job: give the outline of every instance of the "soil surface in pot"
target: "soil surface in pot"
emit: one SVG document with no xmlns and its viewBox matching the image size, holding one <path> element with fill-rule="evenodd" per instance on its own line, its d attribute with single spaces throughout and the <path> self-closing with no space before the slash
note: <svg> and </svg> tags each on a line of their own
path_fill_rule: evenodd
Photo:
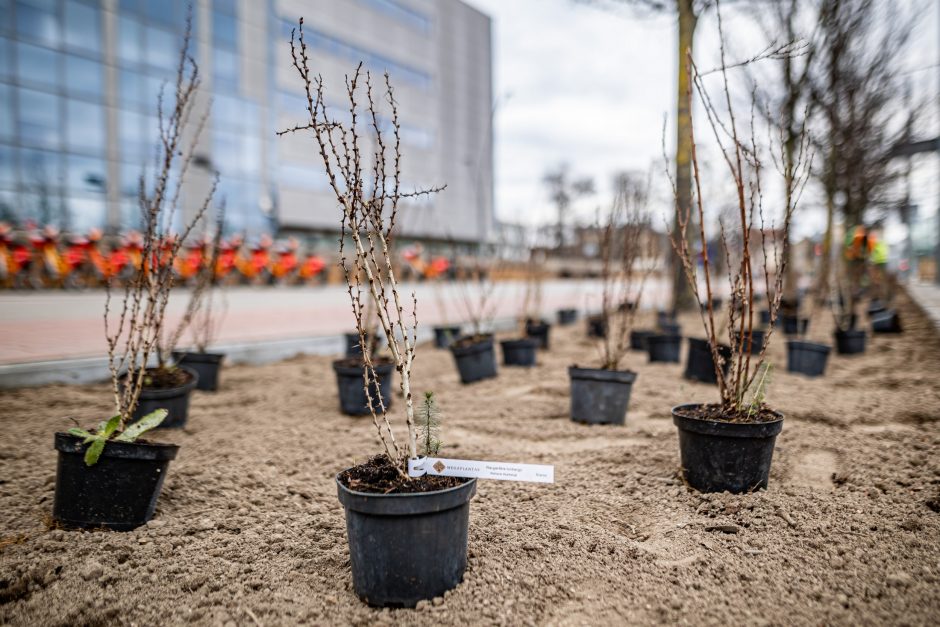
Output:
<svg viewBox="0 0 940 627">
<path fill-rule="evenodd" d="M 869 337 L 868 352 L 847 359 L 832 354 L 824 379 L 786 373 L 786 342 L 775 332 L 767 354 L 774 368 L 767 401 L 786 418 L 774 452 L 769 490 L 741 495 L 695 493 L 681 483 L 673 405 L 718 402 L 715 385 L 682 381 L 683 365 L 626 358 L 622 366 L 637 371 L 627 423 L 615 433 L 570 421 L 568 364 L 597 364 L 596 341 L 586 338 L 583 325 L 553 329 L 553 348 L 535 369 L 501 369 L 499 377 L 463 387 L 449 353 L 422 343 L 414 363 L 414 394 L 432 389 L 440 406 L 444 457 L 556 465 L 555 485 L 479 480 L 471 506 L 467 572 L 459 587 L 415 610 L 376 610 L 359 601 L 352 589 L 345 516 L 337 497 L 336 473 L 382 452 L 372 420 L 343 416 L 336 404 L 331 357 L 307 356 L 261 366 L 226 365 L 227 386 L 213 395 L 194 395 L 187 430 L 160 430 L 147 437 L 183 446 L 169 470 L 154 520 L 131 533 L 71 532 L 49 528 L 56 464 L 52 433 L 72 426 L 68 414 L 90 427 L 113 413 L 109 384 L 8 389 L 0 394 L 0 621 L 16 626 L 78 624 L 198 625 L 405 625 L 423 627 L 459 625 L 858 625 L 937 624 L 940 605 L 940 402 L 940 340 L 921 312 L 900 296 L 905 335 Z M 404 402 L 389 414 L 400 447 L 405 442 Z M 811 338 L 832 336 L 831 316 L 819 315 Z M 697 311 L 679 318 L 685 329 L 702 324 Z M 652 327 L 656 316 L 641 310 L 637 324 Z"/>
<path fill-rule="evenodd" d="M 346 368 L 359 368 L 363 366 L 365 361 L 360 357 L 350 357 L 334 361 L 338 366 Z M 373 366 L 377 366 L 391 364 L 394 362 L 390 357 L 373 357 L 372 362 Z"/>
<path fill-rule="evenodd" d="M 149 368 L 145 370 L 143 385 L 144 389 L 153 390 L 171 389 L 184 386 L 192 380 L 192 375 L 181 368 L 173 367 L 167 368 Z"/>
<path fill-rule="evenodd" d="M 728 411 L 719 404 L 706 404 L 685 408 L 677 413 L 683 417 L 720 422 L 737 423 L 749 423 L 772 422 L 780 419 L 779 415 L 765 405 L 753 413 Z"/>
<path fill-rule="evenodd" d="M 466 348 L 488 340 L 493 336 L 486 334 L 477 334 L 473 335 L 464 336 L 452 342 L 451 347 L 458 348 Z"/>
<path fill-rule="evenodd" d="M 352 491 L 382 494 L 399 494 L 429 492 L 436 491 L 458 486 L 467 480 L 455 477 L 426 476 L 408 479 L 402 477 L 395 466 L 386 455 L 377 455 L 366 462 L 342 472 L 339 476 L 340 481 Z"/>
</svg>

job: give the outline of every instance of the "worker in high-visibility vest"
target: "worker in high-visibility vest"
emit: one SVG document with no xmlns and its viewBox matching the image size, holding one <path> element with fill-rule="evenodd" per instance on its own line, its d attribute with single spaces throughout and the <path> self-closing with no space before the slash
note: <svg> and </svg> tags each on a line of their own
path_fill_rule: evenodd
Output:
<svg viewBox="0 0 940 627">
<path fill-rule="evenodd" d="M 847 230 L 844 242 L 843 255 L 850 283 L 850 290 L 855 297 L 861 296 L 862 280 L 866 274 L 866 267 L 871 249 L 868 230 L 862 223 Z"/>
<path fill-rule="evenodd" d="M 869 236 L 869 274 L 872 285 L 872 296 L 886 302 L 890 299 L 890 288 L 887 269 L 889 254 L 889 249 L 882 232 L 874 231 Z"/>
</svg>

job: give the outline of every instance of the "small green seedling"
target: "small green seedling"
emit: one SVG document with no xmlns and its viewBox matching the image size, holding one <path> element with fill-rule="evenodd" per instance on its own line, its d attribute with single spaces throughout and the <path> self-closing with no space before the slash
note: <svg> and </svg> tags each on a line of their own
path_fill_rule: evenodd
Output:
<svg viewBox="0 0 940 627">
<path fill-rule="evenodd" d="M 419 442 L 422 449 L 421 455 L 425 457 L 433 457 L 438 455 L 443 443 L 439 440 L 440 428 L 440 413 L 434 398 L 434 392 L 425 392 L 425 399 L 420 411 L 419 420 Z"/>
<path fill-rule="evenodd" d="M 116 415 L 106 421 L 101 422 L 93 433 L 77 427 L 69 428 L 68 433 L 83 438 L 85 444 L 91 444 L 85 453 L 84 460 L 87 466 L 92 466 L 97 463 L 107 441 L 123 442 L 132 443 L 145 433 L 159 426 L 169 414 L 166 409 L 158 409 L 142 418 L 122 431 L 116 432 L 122 420 L 120 415 Z"/>
</svg>

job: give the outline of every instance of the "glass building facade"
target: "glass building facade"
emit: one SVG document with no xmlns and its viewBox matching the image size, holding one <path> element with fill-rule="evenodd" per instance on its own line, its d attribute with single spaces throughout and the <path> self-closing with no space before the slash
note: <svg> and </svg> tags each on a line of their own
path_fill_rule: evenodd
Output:
<svg viewBox="0 0 940 627">
<path fill-rule="evenodd" d="M 407 173 L 406 185 L 448 184 L 456 192 L 437 203 L 441 212 L 467 214 L 469 239 L 480 239 L 487 230 L 492 210 L 489 19 L 455 0 L 195 0 L 190 53 L 198 62 L 210 115 L 198 149 L 202 162 L 221 176 L 216 198 L 226 200 L 228 230 L 248 233 L 321 232 L 332 230 L 334 204 L 310 146 L 276 139 L 275 131 L 304 119 L 306 105 L 287 53 L 290 33 L 300 15 L 305 15 L 307 40 L 315 65 L 328 77 L 340 77 L 360 63 L 374 73 L 390 72 L 402 105 L 402 139 L 406 160 L 415 167 Z M 65 230 L 83 232 L 93 227 L 116 231 L 136 226 L 140 177 L 147 178 L 158 133 L 157 103 L 162 90 L 172 86 L 188 12 L 189 0 L 0 0 L 0 153 L 0 222 L 54 224 Z M 409 226 L 417 237 L 433 237 L 436 220 L 422 213 Z M 469 52 L 454 38 L 469 18 L 474 35 Z M 480 155 L 475 171 L 467 171 L 468 155 Z"/>
</svg>

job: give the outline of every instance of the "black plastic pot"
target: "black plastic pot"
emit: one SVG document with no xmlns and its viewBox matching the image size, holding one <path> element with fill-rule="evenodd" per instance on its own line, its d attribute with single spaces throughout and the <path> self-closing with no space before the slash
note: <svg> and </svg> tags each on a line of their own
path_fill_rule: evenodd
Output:
<svg viewBox="0 0 940 627">
<path fill-rule="evenodd" d="M 506 340 L 500 342 L 503 355 L 503 363 L 507 366 L 525 366 L 530 367 L 536 365 L 536 356 L 538 345 L 538 340 L 531 338 L 522 338 L 524 339 Z"/>
<path fill-rule="evenodd" d="M 578 309 L 569 308 L 567 309 L 559 309 L 557 312 L 557 320 L 559 325 L 565 326 L 575 323 L 578 317 Z"/>
<path fill-rule="evenodd" d="M 643 351 L 647 351 L 647 338 L 654 334 L 655 336 L 656 332 L 648 330 L 633 330 L 630 335 L 630 346 L 631 350 Z"/>
<path fill-rule="evenodd" d="M 695 338 L 689 338 L 688 356 L 685 371 L 683 376 L 687 379 L 707 383 L 717 383 L 717 376 L 715 370 L 714 361 L 708 341 L 703 339 Z M 725 345 L 719 345 L 718 350 L 719 354 L 723 359 L 723 373 L 727 375 L 731 360 L 732 352 L 730 347 Z"/>
<path fill-rule="evenodd" d="M 182 428 L 186 425 L 191 394 L 198 384 L 198 373 L 188 366 L 177 366 L 182 370 L 189 374 L 192 378 L 189 382 L 180 387 L 164 389 L 151 389 L 143 388 L 140 393 L 137 405 L 132 414 L 132 421 L 136 421 L 158 409 L 167 409 L 168 415 L 160 425 L 160 428 Z"/>
<path fill-rule="evenodd" d="M 393 607 L 415 607 L 419 601 L 435 598 L 454 588 L 462 581 L 467 562 L 469 503 L 476 489 L 476 479 L 442 491 L 402 494 L 380 494 L 356 492 L 348 489 L 337 479 L 338 497 L 345 510 L 350 559 L 354 591 L 361 600 L 372 606 Z"/>
<path fill-rule="evenodd" d="M 805 335 L 809 322 L 809 318 L 799 318 L 796 316 L 784 315 L 780 317 L 783 330 L 786 335 Z"/>
<path fill-rule="evenodd" d="M 892 309 L 887 309 L 882 311 L 872 314 L 870 318 L 873 333 L 900 333 L 903 331 L 898 313 Z"/>
<path fill-rule="evenodd" d="M 603 316 L 590 316 L 587 320 L 588 326 L 588 330 L 587 332 L 589 337 L 602 338 L 606 337 L 607 325 Z"/>
<path fill-rule="evenodd" d="M 217 391 L 219 384 L 219 378 L 221 367 L 225 354 L 221 353 L 208 353 L 178 352 L 174 351 L 172 355 L 177 364 L 194 370 L 198 376 L 196 389 L 203 391 Z"/>
<path fill-rule="evenodd" d="M 657 325 L 660 329 L 665 325 L 674 324 L 676 323 L 676 316 L 675 312 L 669 312 L 661 310 L 657 312 Z"/>
<path fill-rule="evenodd" d="M 461 326 L 435 326 L 433 328 L 435 340 L 435 346 L 438 348 L 448 348 L 455 339 L 460 336 Z"/>
<path fill-rule="evenodd" d="M 747 352 L 750 348 L 750 354 L 757 355 L 763 350 L 766 335 L 764 330 L 752 329 L 750 346 L 748 346 L 748 338 L 746 334 L 743 340 L 742 351 Z"/>
<path fill-rule="evenodd" d="M 760 323 L 763 325 L 769 325 L 771 317 L 771 314 L 769 310 L 762 310 L 759 312 L 760 316 Z"/>
<path fill-rule="evenodd" d="M 712 310 L 716 312 L 720 310 L 723 304 L 723 298 L 714 298 L 711 300 L 712 306 Z M 707 301 L 702 303 L 701 303 L 700 307 L 702 312 L 708 311 L 708 305 Z"/>
<path fill-rule="evenodd" d="M 872 300 L 869 304 L 867 311 L 868 316 L 871 317 L 879 313 L 883 312 L 887 310 L 887 306 L 882 302 L 878 300 Z"/>
<path fill-rule="evenodd" d="M 546 350 L 549 349 L 549 336 L 551 325 L 549 322 L 542 320 L 538 321 L 528 320 L 525 326 L 526 336 L 530 338 L 535 339 L 538 343 L 538 348 Z"/>
<path fill-rule="evenodd" d="M 676 322 L 667 322 L 659 324 L 659 333 L 663 335 L 681 335 L 681 326 Z"/>
<path fill-rule="evenodd" d="M 672 408 L 673 420 L 678 429 L 681 463 L 684 477 L 690 486 L 701 492 L 720 492 L 743 493 L 767 487 L 776 436 L 782 431 L 783 416 L 772 422 L 748 423 L 733 423 L 699 419 L 682 415 L 684 410 L 699 407 L 691 404 Z"/>
<path fill-rule="evenodd" d="M 336 374 L 339 398 L 340 409 L 344 414 L 354 416 L 367 415 L 371 413 L 365 392 L 363 373 L 364 365 L 348 365 L 345 360 L 338 360 L 333 362 L 333 369 Z M 392 404 L 392 386 L 394 363 L 379 363 L 374 366 L 375 373 L 378 380 L 378 387 L 375 381 L 371 381 L 369 393 L 373 401 L 373 406 L 377 412 L 379 408 L 378 393 L 381 392 L 381 398 L 387 410 Z"/>
<path fill-rule="evenodd" d="M 453 344 L 450 346 L 462 383 L 466 384 L 497 376 L 497 369 L 493 336 L 488 336 L 484 339 L 468 346 L 457 346 Z"/>
<path fill-rule="evenodd" d="M 650 362 L 672 362 L 676 363 L 680 362 L 681 335 L 674 335 L 654 334 L 647 337 L 647 349 Z"/>
<path fill-rule="evenodd" d="M 344 335 L 346 344 L 345 355 L 348 358 L 354 358 L 362 356 L 362 348 L 360 345 L 359 333 L 346 333 Z M 367 344 L 371 342 L 370 335 L 366 334 L 365 339 Z"/>
<path fill-rule="evenodd" d="M 88 445 L 82 444 L 82 439 L 67 433 L 55 433 L 54 445 L 58 453 L 53 519 L 62 526 L 72 528 L 104 528 L 120 531 L 128 531 L 143 525 L 152 518 L 170 462 L 176 455 L 179 447 L 175 445 L 144 442 L 127 443 L 110 441 L 106 444 L 97 463 L 90 467 L 85 465 L 84 454 Z"/>
<path fill-rule="evenodd" d="M 865 352 L 866 342 L 866 332 L 863 330 L 837 330 L 835 333 L 835 341 L 837 352 L 843 355 L 860 354 Z"/>
<path fill-rule="evenodd" d="M 787 368 L 789 372 L 799 373 L 812 377 L 820 376 L 824 374 L 829 353 L 832 349 L 828 346 L 805 341 L 787 340 Z"/>
<path fill-rule="evenodd" d="M 607 424 L 624 425 L 633 384 L 637 375 L 631 371 L 615 371 L 599 369 L 580 368 L 573 366 L 568 369 L 570 381 L 570 413 L 572 421 L 590 424 Z"/>
</svg>

